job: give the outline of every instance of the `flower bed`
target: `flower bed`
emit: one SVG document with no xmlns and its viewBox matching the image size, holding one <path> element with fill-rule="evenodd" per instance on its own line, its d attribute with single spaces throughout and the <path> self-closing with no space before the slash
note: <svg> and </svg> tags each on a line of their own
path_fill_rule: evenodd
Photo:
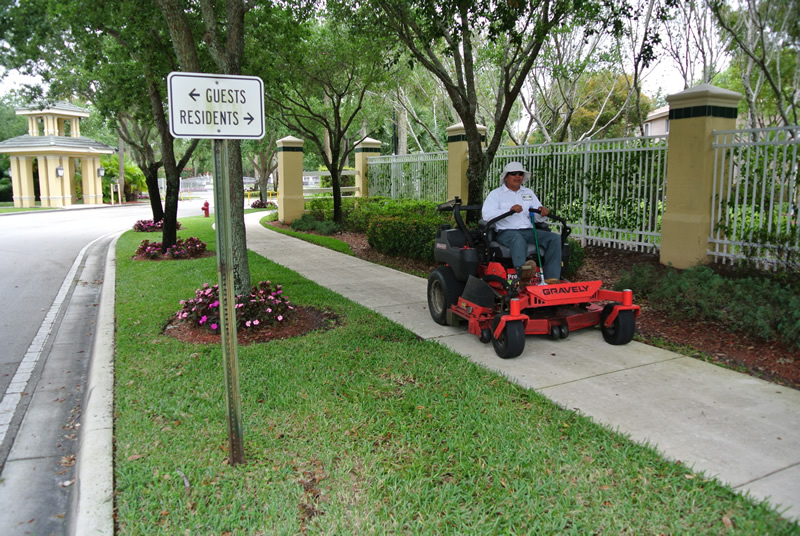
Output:
<svg viewBox="0 0 800 536">
<path fill-rule="evenodd" d="M 190 237 L 186 239 L 178 239 L 175 245 L 168 248 L 162 254 L 162 243 L 148 240 L 144 240 L 136 250 L 135 256 L 142 258 L 154 260 L 157 259 L 191 259 L 206 256 L 207 244 L 195 237 Z"/>
<path fill-rule="evenodd" d="M 236 296 L 235 301 L 236 323 L 238 329 L 247 329 L 273 325 L 285 322 L 294 309 L 289 300 L 284 294 L 280 285 L 275 285 L 274 290 L 270 281 L 263 281 L 252 287 L 250 294 Z M 219 286 L 206 284 L 195 291 L 195 298 L 188 300 L 181 300 L 182 309 L 176 313 L 177 319 L 189 322 L 197 326 L 207 327 L 213 332 L 217 332 L 220 326 L 219 297 Z"/>
<path fill-rule="evenodd" d="M 135 223 L 132 229 L 137 232 L 161 232 L 163 227 L 163 220 L 159 220 L 158 222 L 154 222 L 151 218 L 147 220 L 140 220 Z M 180 222 L 176 222 L 176 229 L 180 231 L 181 227 Z"/>
</svg>

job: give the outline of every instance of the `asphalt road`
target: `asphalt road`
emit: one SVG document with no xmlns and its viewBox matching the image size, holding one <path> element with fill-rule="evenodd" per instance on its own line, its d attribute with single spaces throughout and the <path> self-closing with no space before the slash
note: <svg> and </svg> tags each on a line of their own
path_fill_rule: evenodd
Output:
<svg viewBox="0 0 800 536">
<path fill-rule="evenodd" d="M 152 217 L 148 204 L 113 206 L 0 215 L 0 271 L 3 283 L 0 287 L 0 465 L 0 534 L 70 534 L 70 513 L 84 392 L 91 354 L 99 295 L 102 288 L 105 255 L 112 240 L 120 232 L 131 228 L 135 221 Z M 179 208 L 179 215 L 201 215 L 194 202 Z"/>
</svg>

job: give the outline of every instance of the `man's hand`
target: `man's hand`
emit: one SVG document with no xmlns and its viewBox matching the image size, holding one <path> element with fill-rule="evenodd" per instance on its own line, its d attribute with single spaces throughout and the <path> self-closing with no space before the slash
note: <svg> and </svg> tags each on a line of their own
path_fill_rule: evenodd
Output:
<svg viewBox="0 0 800 536">
<path fill-rule="evenodd" d="M 540 215 L 544 217 L 545 217 L 549 214 L 549 210 L 546 207 L 542 206 L 541 206 L 539 210 Z"/>
<path fill-rule="evenodd" d="M 510 210 L 515 211 L 513 212 L 519 213 L 523 210 L 522 209 L 521 205 L 517 204 L 515 205 L 513 205 Z"/>
</svg>

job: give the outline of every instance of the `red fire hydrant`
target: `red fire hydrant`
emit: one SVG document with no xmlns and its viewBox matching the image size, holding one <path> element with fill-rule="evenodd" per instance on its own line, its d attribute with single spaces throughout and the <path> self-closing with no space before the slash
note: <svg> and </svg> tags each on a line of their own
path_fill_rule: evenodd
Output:
<svg viewBox="0 0 800 536">
<path fill-rule="evenodd" d="M 205 201 L 202 207 L 202 211 L 204 212 L 204 216 L 207 217 L 209 217 L 209 205 L 208 201 Z"/>
</svg>

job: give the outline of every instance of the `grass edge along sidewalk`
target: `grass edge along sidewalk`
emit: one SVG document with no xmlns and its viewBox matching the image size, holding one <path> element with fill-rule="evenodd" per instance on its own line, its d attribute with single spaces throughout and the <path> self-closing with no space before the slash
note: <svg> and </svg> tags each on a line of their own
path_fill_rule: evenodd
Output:
<svg viewBox="0 0 800 536">
<path fill-rule="evenodd" d="M 757 503 L 708 478 L 661 458 L 654 449 L 636 443 L 462 358 L 434 342 L 421 341 L 403 327 L 251 252 L 249 260 L 253 282 L 268 280 L 281 285 L 293 304 L 334 311 L 344 320 L 338 328 L 301 337 L 238 348 L 246 464 L 233 468 L 227 465 L 224 385 L 220 345 L 184 344 L 162 334 L 165 323 L 201 285 L 216 282 L 215 258 L 182 261 L 135 261 L 130 258 L 140 242 L 159 235 L 128 232 L 117 243 L 117 340 L 115 402 L 115 493 L 118 534 L 180 533 L 287 534 L 310 532 L 339 534 L 400 533 L 422 534 L 609 533 L 667 534 L 690 533 L 797 534 L 799 526 L 783 519 L 765 503 Z M 214 236 L 207 218 L 186 218 L 180 237 L 197 236 L 213 249 Z"/>
</svg>

